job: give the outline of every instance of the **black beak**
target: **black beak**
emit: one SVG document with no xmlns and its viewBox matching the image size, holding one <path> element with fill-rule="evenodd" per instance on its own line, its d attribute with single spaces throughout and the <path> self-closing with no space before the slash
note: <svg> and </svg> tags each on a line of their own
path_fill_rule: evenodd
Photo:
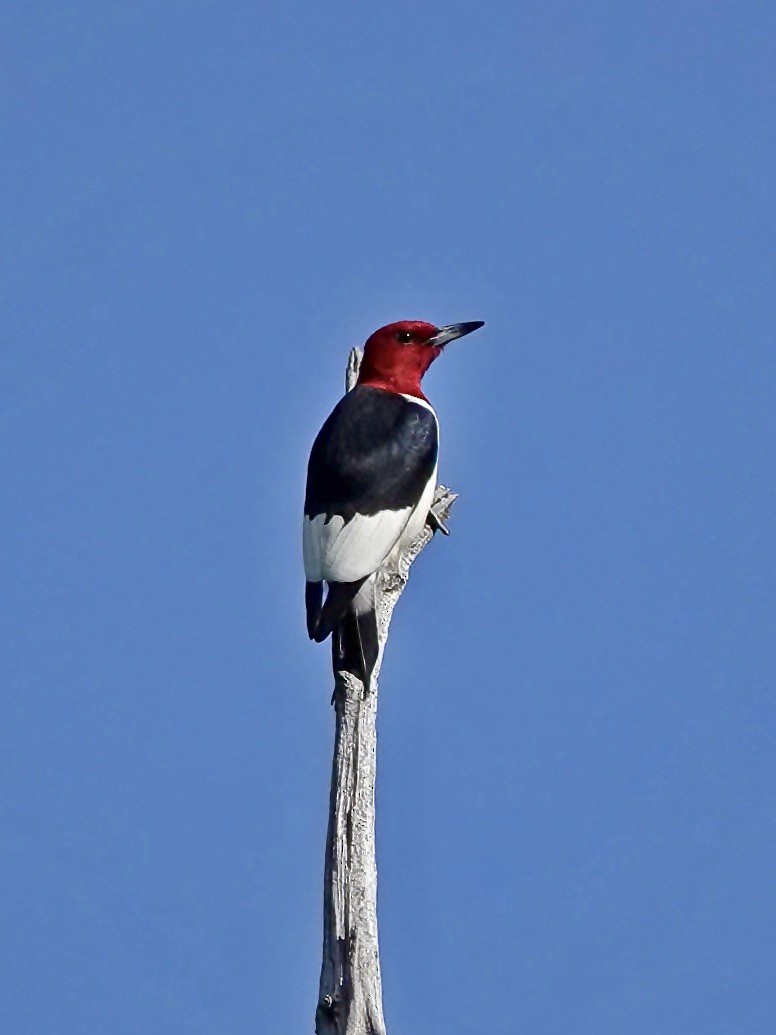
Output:
<svg viewBox="0 0 776 1035">
<path fill-rule="evenodd" d="M 451 341 L 455 340 L 468 334 L 484 326 L 484 321 L 470 321 L 448 325 L 440 328 L 434 336 L 427 341 L 427 344 L 442 347 Z"/>
</svg>

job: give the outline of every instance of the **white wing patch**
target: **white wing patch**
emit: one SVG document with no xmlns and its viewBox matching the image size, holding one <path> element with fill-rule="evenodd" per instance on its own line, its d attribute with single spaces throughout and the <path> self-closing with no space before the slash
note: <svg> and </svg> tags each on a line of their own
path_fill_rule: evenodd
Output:
<svg viewBox="0 0 776 1035">
<path fill-rule="evenodd" d="M 418 504 L 413 510 L 397 545 L 396 553 L 399 553 L 407 547 L 423 529 L 432 503 L 437 482 L 437 468 L 435 467 Z"/>
<path fill-rule="evenodd" d="M 352 582 L 370 575 L 380 567 L 404 532 L 414 508 L 408 507 L 397 511 L 383 511 L 371 516 L 356 514 L 346 525 L 341 516 L 335 515 L 327 522 L 323 513 L 312 519 L 304 517 L 303 547 L 306 577 L 309 581 Z"/>
</svg>

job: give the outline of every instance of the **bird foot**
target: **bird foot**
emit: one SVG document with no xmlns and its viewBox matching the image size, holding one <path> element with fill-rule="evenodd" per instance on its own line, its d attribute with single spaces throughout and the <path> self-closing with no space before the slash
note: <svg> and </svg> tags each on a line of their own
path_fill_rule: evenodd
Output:
<svg viewBox="0 0 776 1035">
<path fill-rule="evenodd" d="M 431 527 L 433 531 L 439 531 L 446 536 L 450 535 L 450 531 L 438 515 L 437 515 L 432 508 L 428 513 L 426 523 Z"/>
</svg>

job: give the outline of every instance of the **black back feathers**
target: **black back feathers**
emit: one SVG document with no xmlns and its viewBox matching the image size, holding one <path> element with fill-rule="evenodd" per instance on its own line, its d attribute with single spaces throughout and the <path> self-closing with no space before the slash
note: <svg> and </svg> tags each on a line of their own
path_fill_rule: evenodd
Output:
<svg viewBox="0 0 776 1035">
<path fill-rule="evenodd" d="M 347 523 L 355 514 L 372 515 L 384 510 L 398 510 L 417 504 L 437 462 L 438 438 L 436 417 L 429 408 L 395 393 L 368 386 L 359 385 L 345 395 L 324 424 L 315 441 L 310 457 L 304 513 L 311 518 L 322 513 L 329 517 L 340 514 Z"/>
</svg>

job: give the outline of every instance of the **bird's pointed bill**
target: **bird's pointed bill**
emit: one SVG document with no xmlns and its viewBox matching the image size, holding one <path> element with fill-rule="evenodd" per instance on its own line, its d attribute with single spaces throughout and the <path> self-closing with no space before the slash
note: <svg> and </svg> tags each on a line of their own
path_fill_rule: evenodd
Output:
<svg viewBox="0 0 776 1035">
<path fill-rule="evenodd" d="M 450 342 L 466 335 L 480 328 L 484 325 L 484 321 L 471 321 L 448 325 L 440 328 L 436 334 L 428 340 L 427 344 L 442 347 Z"/>
</svg>

